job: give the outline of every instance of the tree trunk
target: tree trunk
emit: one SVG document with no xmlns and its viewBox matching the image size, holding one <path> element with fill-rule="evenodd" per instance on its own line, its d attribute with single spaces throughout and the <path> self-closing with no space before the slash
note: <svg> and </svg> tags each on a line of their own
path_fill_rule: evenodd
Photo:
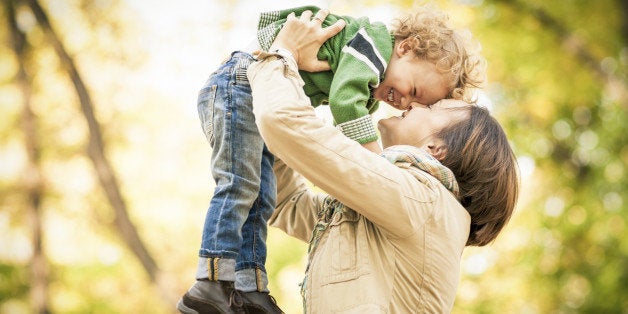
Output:
<svg viewBox="0 0 628 314">
<path fill-rule="evenodd" d="M 21 91 L 23 106 L 20 128 L 24 137 L 24 142 L 28 160 L 23 178 L 27 199 L 27 211 L 32 233 L 31 244 L 33 249 L 30 262 L 30 297 L 33 313 L 49 313 L 48 294 L 48 266 L 43 246 L 43 234 L 40 205 L 43 193 L 43 182 L 41 176 L 40 148 L 36 124 L 36 118 L 31 106 L 31 98 L 30 79 L 26 70 L 28 48 L 24 33 L 17 26 L 14 0 L 5 0 L 4 2 L 8 18 L 8 24 L 11 35 L 12 48 L 18 60 L 18 70 L 15 81 Z"/>
<path fill-rule="evenodd" d="M 87 123 L 89 131 L 89 140 L 87 152 L 93 164 L 95 171 L 108 200 L 114 211 L 114 223 L 117 230 L 126 244 L 140 262 L 149 278 L 150 282 L 157 285 L 162 295 L 169 302 L 174 302 L 174 297 L 162 280 L 164 276 L 160 272 L 157 264 L 145 246 L 129 216 L 126 203 L 122 196 L 115 173 L 105 153 L 105 144 L 102 138 L 101 127 L 94 113 L 94 106 L 90 95 L 75 65 L 74 61 L 67 51 L 51 24 L 47 15 L 37 0 L 23 0 L 32 11 L 38 23 L 56 51 L 63 69 L 67 72 L 75 88 L 83 115 Z"/>
</svg>

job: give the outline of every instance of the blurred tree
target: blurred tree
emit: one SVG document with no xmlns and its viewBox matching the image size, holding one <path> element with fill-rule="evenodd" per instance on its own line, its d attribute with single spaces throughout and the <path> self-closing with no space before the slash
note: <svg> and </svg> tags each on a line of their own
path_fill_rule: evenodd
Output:
<svg viewBox="0 0 628 314">
<path fill-rule="evenodd" d="M 77 68 L 73 59 L 68 53 L 64 45 L 51 25 L 47 16 L 37 0 L 25 0 L 35 16 L 39 25 L 54 48 L 59 58 L 61 67 L 71 79 L 77 94 L 82 112 L 87 122 L 89 133 L 88 147 L 87 151 L 101 184 L 114 211 L 114 224 L 123 239 L 142 264 L 151 281 L 156 282 L 159 270 L 155 261 L 145 246 L 128 214 L 127 206 L 120 190 L 117 177 L 105 153 L 105 144 L 102 137 L 101 127 L 94 113 L 94 107 L 92 98 Z"/>
<path fill-rule="evenodd" d="M 628 161 L 627 124 L 628 93 L 626 79 L 628 60 L 625 1 L 576 1 L 546 2 L 530 0 L 488 0 L 484 1 L 458 1 L 474 4 L 475 17 L 471 27 L 482 43 L 489 63 L 490 84 L 487 90 L 494 103 L 496 113 L 507 128 L 525 171 L 535 170 L 523 179 L 530 188 L 523 194 L 517 214 L 502 236 L 492 247 L 466 250 L 470 260 L 481 256 L 492 265 L 485 272 L 468 274 L 462 282 L 457 309 L 461 312 L 485 313 L 508 312 L 551 313 L 624 313 L 628 305 L 628 247 L 625 242 L 627 217 L 625 167 Z"/>
<path fill-rule="evenodd" d="M 12 48 L 18 60 L 18 68 L 15 80 L 17 85 L 21 92 L 23 106 L 21 120 L 21 129 L 28 160 L 23 178 L 23 187 L 27 197 L 26 208 L 32 232 L 31 242 L 33 250 L 30 261 L 30 299 L 34 313 L 49 313 L 48 292 L 48 267 L 43 247 L 41 201 L 44 187 L 41 175 L 41 158 L 39 136 L 31 101 L 31 87 L 32 79 L 27 75 L 26 65 L 29 61 L 28 52 L 30 47 L 27 42 L 24 33 L 19 29 L 16 18 L 15 6 L 12 0 L 4 0 L 4 4 L 7 15 L 7 20 L 11 36 Z"/>
<path fill-rule="evenodd" d="M 91 95 L 81 76 L 74 60 L 68 52 L 62 40 L 52 26 L 46 13 L 37 0 L 3 0 L 2 5 L 10 31 L 10 41 L 17 60 L 18 68 L 15 74 L 15 83 L 21 92 L 23 106 L 22 119 L 23 140 L 28 163 L 24 166 L 23 185 L 18 189 L 24 196 L 25 202 L 24 207 L 27 211 L 32 232 L 30 289 L 32 310 L 37 313 L 50 313 L 47 297 L 48 280 L 46 260 L 42 246 L 43 241 L 42 226 L 43 213 L 40 205 L 46 197 L 40 168 L 41 160 L 41 149 L 39 143 L 41 131 L 36 128 L 39 118 L 34 112 L 31 99 L 38 94 L 47 91 L 36 88 L 37 83 L 29 77 L 29 72 L 38 75 L 41 70 L 37 59 L 28 57 L 28 48 L 44 52 L 51 45 L 58 58 L 59 75 L 67 75 L 75 89 L 77 99 L 89 130 L 87 155 L 91 160 L 97 177 L 113 211 L 113 226 L 117 229 L 117 233 L 142 265 L 151 283 L 155 285 L 166 302 L 173 304 L 177 298 L 170 287 L 160 280 L 164 278 L 152 256 L 148 251 L 130 218 L 115 172 L 108 159 L 100 125 L 95 114 Z M 26 31 L 19 23 L 18 11 L 23 19 L 27 16 L 26 8 L 30 9 L 30 16 L 35 19 Z"/>
</svg>

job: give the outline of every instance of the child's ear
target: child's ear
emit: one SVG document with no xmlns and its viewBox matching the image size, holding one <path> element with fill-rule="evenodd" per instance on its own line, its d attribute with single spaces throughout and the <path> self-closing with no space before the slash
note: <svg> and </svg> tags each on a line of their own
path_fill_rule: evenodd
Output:
<svg viewBox="0 0 628 314">
<path fill-rule="evenodd" d="M 409 45 L 409 41 L 407 38 L 402 40 L 396 45 L 395 44 L 394 50 L 395 54 L 399 57 L 401 57 L 408 53 L 408 52 L 412 51 L 410 44 Z"/>
</svg>

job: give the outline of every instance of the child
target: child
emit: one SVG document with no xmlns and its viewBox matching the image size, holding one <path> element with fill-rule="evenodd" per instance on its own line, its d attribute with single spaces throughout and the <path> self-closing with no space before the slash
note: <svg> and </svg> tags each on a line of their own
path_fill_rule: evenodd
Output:
<svg viewBox="0 0 628 314">
<path fill-rule="evenodd" d="M 246 73 L 247 67 L 255 60 L 251 53 L 258 50 L 268 51 L 276 35 L 291 13 L 308 17 L 315 13 L 314 20 L 328 27 L 341 19 L 347 24 L 342 31 L 324 43 L 318 54 L 319 58 L 328 62 L 332 70 L 318 73 L 301 72 L 305 91 L 314 106 L 329 103 L 335 126 L 348 137 L 377 153 L 381 151 L 371 115 L 378 108 L 378 101 L 384 101 L 396 109 L 405 110 L 414 102 L 429 106 L 444 98 L 469 99 L 473 88 L 479 86 L 483 79 L 482 58 L 467 48 L 468 39 L 446 25 L 447 16 L 434 9 L 421 8 L 416 14 L 398 20 L 392 32 L 381 23 L 362 18 L 332 15 L 316 7 L 311 6 L 264 13 L 260 17 L 256 42 L 245 50 L 233 52 L 230 59 L 212 74 L 199 94 L 198 111 L 205 134 L 212 147 L 212 174 L 217 185 L 205 219 L 196 282 L 178 303 L 177 307 L 183 313 L 223 313 L 251 311 L 266 313 L 282 313 L 269 294 L 265 266 L 267 221 L 275 207 L 276 186 L 272 167 L 273 157 L 264 144 L 257 130 L 252 111 L 252 96 Z"/>
</svg>

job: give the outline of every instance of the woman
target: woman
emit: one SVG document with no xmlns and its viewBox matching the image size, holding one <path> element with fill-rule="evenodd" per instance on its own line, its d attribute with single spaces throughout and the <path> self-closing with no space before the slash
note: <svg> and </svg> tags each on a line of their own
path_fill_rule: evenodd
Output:
<svg viewBox="0 0 628 314">
<path fill-rule="evenodd" d="M 512 214 L 518 192 L 516 162 L 503 130 L 485 109 L 459 101 L 443 100 L 432 106 L 414 105 L 400 116 L 381 120 L 378 125 L 384 150 L 381 157 L 365 149 L 316 117 L 302 88 L 297 65 L 306 70 L 321 67 L 315 56 L 320 44 L 337 30 L 322 30 L 318 21 L 292 18 L 277 37 L 269 53 L 259 53 L 259 61 L 249 68 L 248 75 L 252 89 L 256 123 L 268 147 L 279 160 L 275 167 L 278 188 L 277 208 L 269 223 L 310 244 L 307 269 L 302 288 L 305 313 L 439 313 L 451 311 L 459 278 L 461 254 L 466 245 L 484 246 L 494 240 Z M 306 178 L 327 193 L 317 193 L 308 188 Z"/>
</svg>

